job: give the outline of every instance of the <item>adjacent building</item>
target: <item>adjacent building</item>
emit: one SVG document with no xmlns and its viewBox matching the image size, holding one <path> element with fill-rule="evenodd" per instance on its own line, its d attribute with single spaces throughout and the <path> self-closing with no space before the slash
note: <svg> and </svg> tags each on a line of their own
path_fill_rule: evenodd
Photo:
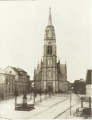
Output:
<svg viewBox="0 0 92 120">
<path fill-rule="evenodd" d="M 47 91 L 51 90 L 53 92 L 64 92 L 68 91 L 67 73 L 67 66 L 65 62 L 65 64 L 61 64 L 59 59 L 57 63 L 57 52 L 56 39 L 55 30 L 53 24 L 52 25 L 51 9 L 49 9 L 49 15 L 48 24 L 45 30 L 44 40 L 43 53 L 43 59 L 42 59 L 40 64 L 37 65 L 37 68 L 35 68 L 34 73 L 34 86 L 37 91 L 41 90 L 43 91 Z"/>
<path fill-rule="evenodd" d="M 86 80 L 86 84 L 91 84 L 92 82 L 92 70 L 90 68 L 88 71 L 87 69 Z"/>
<path fill-rule="evenodd" d="M 15 76 L 15 90 L 19 91 L 18 92 L 18 94 L 20 94 L 24 92 L 24 91 L 28 92 L 29 91 L 30 81 L 30 77 L 27 73 L 27 72 L 20 68 L 17 68 L 9 66 L 5 68 L 5 71 L 10 74 Z"/>
<path fill-rule="evenodd" d="M 15 75 L 13 75 L 9 73 L 8 74 L 5 70 L 1 69 L 0 70 L 0 99 L 6 99 L 10 97 L 14 96 L 15 84 Z"/>
</svg>

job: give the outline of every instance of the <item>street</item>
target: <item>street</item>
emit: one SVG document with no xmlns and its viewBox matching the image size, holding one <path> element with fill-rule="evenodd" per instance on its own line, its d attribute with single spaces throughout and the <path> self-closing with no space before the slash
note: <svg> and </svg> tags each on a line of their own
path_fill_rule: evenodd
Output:
<svg viewBox="0 0 92 120">
<path fill-rule="evenodd" d="M 41 98 L 41 103 L 40 101 L 40 97 L 38 94 L 35 100 L 35 109 L 34 109 L 31 111 L 18 111 L 14 110 L 15 106 L 15 99 L 13 98 L 9 100 L 0 101 L 0 118 L 7 119 L 39 119 L 37 118 L 42 119 L 42 118 L 45 119 L 53 119 L 60 118 L 60 116 L 61 116 L 68 110 L 70 110 L 70 95 L 66 96 L 68 95 L 62 94 L 53 94 L 53 96 L 52 94 L 50 98 L 49 95 L 46 95 L 46 101 L 45 99 L 45 95 L 42 95 Z M 76 95 L 72 93 L 71 99 L 72 98 L 71 102 L 71 106 L 75 105 L 79 101 L 79 97 Z M 26 103 L 33 103 L 33 99 L 34 98 L 30 99 L 30 95 L 27 96 L 27 100 L 28 102 Z M 19 96 L 17 99 L 17 103 L 22 103 L 22 97 L 24 96 Z"/>
</svg>

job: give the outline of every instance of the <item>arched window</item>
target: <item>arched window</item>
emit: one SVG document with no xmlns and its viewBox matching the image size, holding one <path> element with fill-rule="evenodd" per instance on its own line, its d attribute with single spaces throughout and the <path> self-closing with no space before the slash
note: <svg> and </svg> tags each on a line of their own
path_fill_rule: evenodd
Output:
<svg viewBox="0 0 92 120">
<path fill-rule="evenodd" d="M 48 45 L 47 48 L 47 54 L 52 54 L 52 45 Z"/>
<path fill-rule="evenodd" d="M 49 44 L 47 47 L 47 54 L 49 54 Z"/>
<path fill-rule="evenodd" d="M 50 49 L 49 53 L 52 54 L 52 45 L 50 45 Z"/>
</svg>

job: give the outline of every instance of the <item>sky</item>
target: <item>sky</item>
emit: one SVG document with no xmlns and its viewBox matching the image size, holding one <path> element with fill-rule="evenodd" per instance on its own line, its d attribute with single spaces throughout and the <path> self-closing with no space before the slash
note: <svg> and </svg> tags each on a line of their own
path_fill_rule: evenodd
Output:
<svg viewBox="0 0 92 120">
<path fill-rule="evenodd" d="M 33 0 L 21 1 L 23 0 L 17 1 L 19 0 L 13 1 L 9 1 L 5 0 L 7 1 L 0 1 L 0 68 L 4 69 L 8 66 L 18 67 L 22 68 L 26 71 L 27 71 L 30 76 L 30 79 L 33 80 L 34 70 L 35 66 L 36 68 L 39 61 L 39 64 L 43 55 L 43 51 L 44 39 L 45 29 L 48 23 L 49 9 L 50 6 L 51 8 L 52 18 L 52 22 L 55 29 L 56 38 L 57 52 L 57 58 L 59 58 L 62 64 L 64 64 L 66 60 L 67 68 L 67 80 L 71 82 L 78 79 L 83 78 L 85 81 L 87 69 L 91 69 L 91 9 L 90 0 Z"/>
</svg>

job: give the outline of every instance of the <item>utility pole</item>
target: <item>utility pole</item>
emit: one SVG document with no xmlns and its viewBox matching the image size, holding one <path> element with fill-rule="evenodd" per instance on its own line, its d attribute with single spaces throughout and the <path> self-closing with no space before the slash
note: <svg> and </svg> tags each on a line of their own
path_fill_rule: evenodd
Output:
<svg viewBox="0 0 92 120">
<path fill-rule="evenodd" d="M 35 94 L 36 90 L 36 86 L 34 81 L 34 92 L 33 90 L 34 94 L 34 105 L 35 103 L 35 96 L 36 92 Z"/>
<path fill-rule="evenodd" d="M 35 90 L 34 92 L 34 105 L 35 103 Z"/>
<path fill-rule="evenodd" d="M 40 103 L 41 101 L 41 80 L 40 82 Z"/>
<path fill-rule="evenodd" d="M 71 90 L 70 92 L 70 116 L 71 114 Z"/>
<path fill-rule="evenodd" d="M 81 108 L 83 108 L 83 97 L 81 97 Z"/>
</svg>

